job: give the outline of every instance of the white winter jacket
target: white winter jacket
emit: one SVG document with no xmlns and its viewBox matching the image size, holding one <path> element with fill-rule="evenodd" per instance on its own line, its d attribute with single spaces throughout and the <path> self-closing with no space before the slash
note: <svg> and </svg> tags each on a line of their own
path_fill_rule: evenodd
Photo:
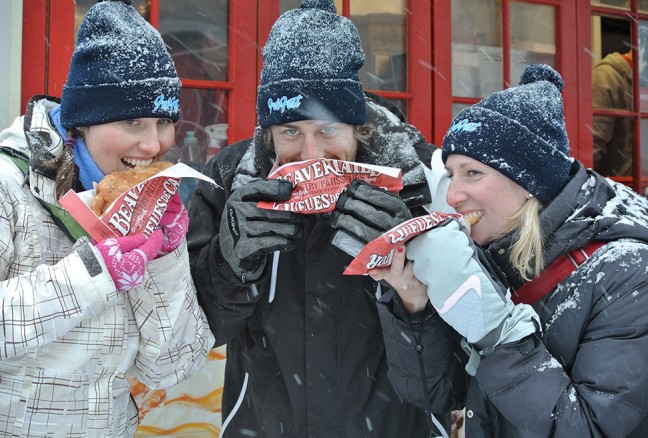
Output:
<svg viewBox="0 0 648 438">
<path fill-rule="evenodd" d="M 7 152 L 16 151 L 30 157 L 30 170 L 27 184 L 23 172 L 4 154 L 0 154 L 0 327 L 0 435 L 15 436 L 124 437 L 133 436 L 139 415 L 129 393 L 128 373 L 152 388 L 169 387 L 185 379 L 202 366 L 213 341 L 203 313 L 197 302 L 189 268 L 185 242 L 173 252 L 149 263 L 146 277 L 141 286 L 124 294 L 118 293 L 101 257 L 94 247 L 84 238 L 75 243 L 58 227 L 42 202 L 58 205 L 54 194 L 54 181 L 35 170 L 41 159 L 61 152 L 63 142 L 47 115 L 58 102 L 42 97 L 31 101 L 26 115 L 0 134 L 0 147 Z"/>
</svg>

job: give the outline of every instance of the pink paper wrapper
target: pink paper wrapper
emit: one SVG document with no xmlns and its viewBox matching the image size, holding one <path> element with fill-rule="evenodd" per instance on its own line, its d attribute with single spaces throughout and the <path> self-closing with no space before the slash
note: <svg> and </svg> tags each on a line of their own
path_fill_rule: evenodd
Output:
<svg viewBox="0 0 648 438">
<path fill-rule="evenodd" d="M 70 190 L 58 201 L 95 241 L 99 242 L 111 237 L 118 237 L 141 233 L 148 237 L 157 227 L 160 219 L 166 210 L 170 199 L 177 191 L 181 178 L 191 177 L 209 181 L 216 185 L 214 181 L 201 173 L 182 163 L 178 163 L 138 184 L 125 191 L 110 206 L 100 218 L 89 207 L 95 194 L 94 190 L 78 193 Z"/>
<path fill-rule="evenodd" d="M 293 183 L 294 189 L 291 198 L 285 202 L 259 201 L 258 208 L 289 211 L 305 214 L 327 213 L 334 210 L 336 201 L 352 180 L 361 179 L 372 185 L 383 188 L 391 192 L 396 193 L 402 189 L 402 173 L 400 169 L 383 166 L 378 166 L 332 159 L 315 159 L 285 164 L 277 169 L 268 176 L 269 179 L 283 179 Z"/>
<path fill-rule="evenodd" d="M 346 275 L 363 275 L 367 274 L 369 270 L 377 268 L 385 268 L 391 266 L 394 249 L 420 234 L 439 225 L 449 219 L 460 219 L 463 217 L 459 214 L 449 214 L 437 212 L 408 220 L 393 228 L 367 244 L 358 254 L 347 267 L 343 274 Z"/>
</svg>

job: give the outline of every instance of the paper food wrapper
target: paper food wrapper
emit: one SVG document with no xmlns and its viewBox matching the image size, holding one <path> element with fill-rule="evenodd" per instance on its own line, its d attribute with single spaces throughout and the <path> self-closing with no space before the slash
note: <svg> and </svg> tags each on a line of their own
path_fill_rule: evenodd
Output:
<svg viewBox="0 0 648 438">
<path fill-rule="evenodd" d="M 360 179 L 370 184 L 395 193 L 402 189 L 402 170 L 397 168 L 364 164 L 340 160 L 326 159 L 313 159 L 304 161 L 285 164 L 269 174 L 268 179 L 283 179 L 291 182 L 294 186 L 291 198 L 285 202 L 260 201 L 257 207 L 266 209 L 288 211 L 305 214 L 316 214 L 334 211 L 336 201 L 352 180 Z"/>
<path fill-rule="evenodd" d="M 411 219 L 398 225 L 367 244 L 358 254 L 347 267 L 343 274 L 346 275 L 362 275 L 367 274 L 369 270 L 377 268 L 385 268 L 391 265 L 394 249 L 420 234 L 439 225 L 449 219 L 462 219 L 461 214 L 432 213 L 427 215 L 422 216 Z"/>
<path fill-rule="evenodd" d="M 183 163 L 177 163 L 127 190 L 116 199 L 100 218 L 89 208 L 95 195 L 95 190 L 90 190 L 78 193 L 70 190 L 58 201 L 95 241 L 102 241 L 108 238 L 141 233 L 148 237 L 157 227 L 160 219 L 166 210 L 171 197 L 176 193 L 182 178 L 195 178 L 210 182 L 216 186 L 215 181 Z"/>
</svg>

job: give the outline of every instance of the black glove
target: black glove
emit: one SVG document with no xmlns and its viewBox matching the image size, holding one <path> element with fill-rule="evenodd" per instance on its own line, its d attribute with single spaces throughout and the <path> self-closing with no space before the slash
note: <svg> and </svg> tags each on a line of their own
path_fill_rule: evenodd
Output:
<svg viewBox="0 0 648 438">
<path fill-rule="evenodd" d="M 243 282 L 256 280 L 261 276 L 267 260 L 267 255 L 275 251 L 286 251 L 294 249 L 294 239 L 301 237 L 303 229 L 302 224 L 302 217 L 292 212 L 261 209 L 256 206 L 259 201 L 286 201 L 290 198 L 293 188 L 291 182 L 280 180 L 256 180 L 236 189 L 228 199 L 225 206 L 225 210 L 220 223 L 220 241 L 221 253 L 233 271 Z"/>
<path fill-rule="evenodd" d="M 336 206 L 331 216 L 331 225 L 347 235 L 351 235 L 361 242 L 360 248 L 395 226 L 412 218 L 410 211 L 400 197 L 360 180 L 354 180 L 336 202 Z M 333 244 L 339 247 L 336 242 L 340 239 L 338 235 L 333 239 Z M 347 248 L 340 247 L 346 252 L 351 253 Z"/>
</svg>

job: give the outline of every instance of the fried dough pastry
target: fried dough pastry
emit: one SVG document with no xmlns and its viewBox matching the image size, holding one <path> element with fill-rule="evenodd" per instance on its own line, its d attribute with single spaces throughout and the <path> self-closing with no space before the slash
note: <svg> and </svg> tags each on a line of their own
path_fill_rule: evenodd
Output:
<svg viewBox="0 0 648 438">
<path fill-rule="evenodd" d="M 117 197 L 132 187 L 152 176 L 170 167 L 174 163 L 157 161 L 148 166 L 136 166 L 132 169 L 122 171 L 118 171 L 106 176 L 97 186 L 95 190 L 96 195 L 91 204 L 91 209 L 97 216 L 101 216 Z"/>
<path fill-rule="evenodd" d="M 469 235 L 471 232 L 471 227 L 475 224 L 481 219 L 481 215 L 466 215 L 468 216 L 463 216 L 464 225 L 466 228 Z"/>
</svg>

